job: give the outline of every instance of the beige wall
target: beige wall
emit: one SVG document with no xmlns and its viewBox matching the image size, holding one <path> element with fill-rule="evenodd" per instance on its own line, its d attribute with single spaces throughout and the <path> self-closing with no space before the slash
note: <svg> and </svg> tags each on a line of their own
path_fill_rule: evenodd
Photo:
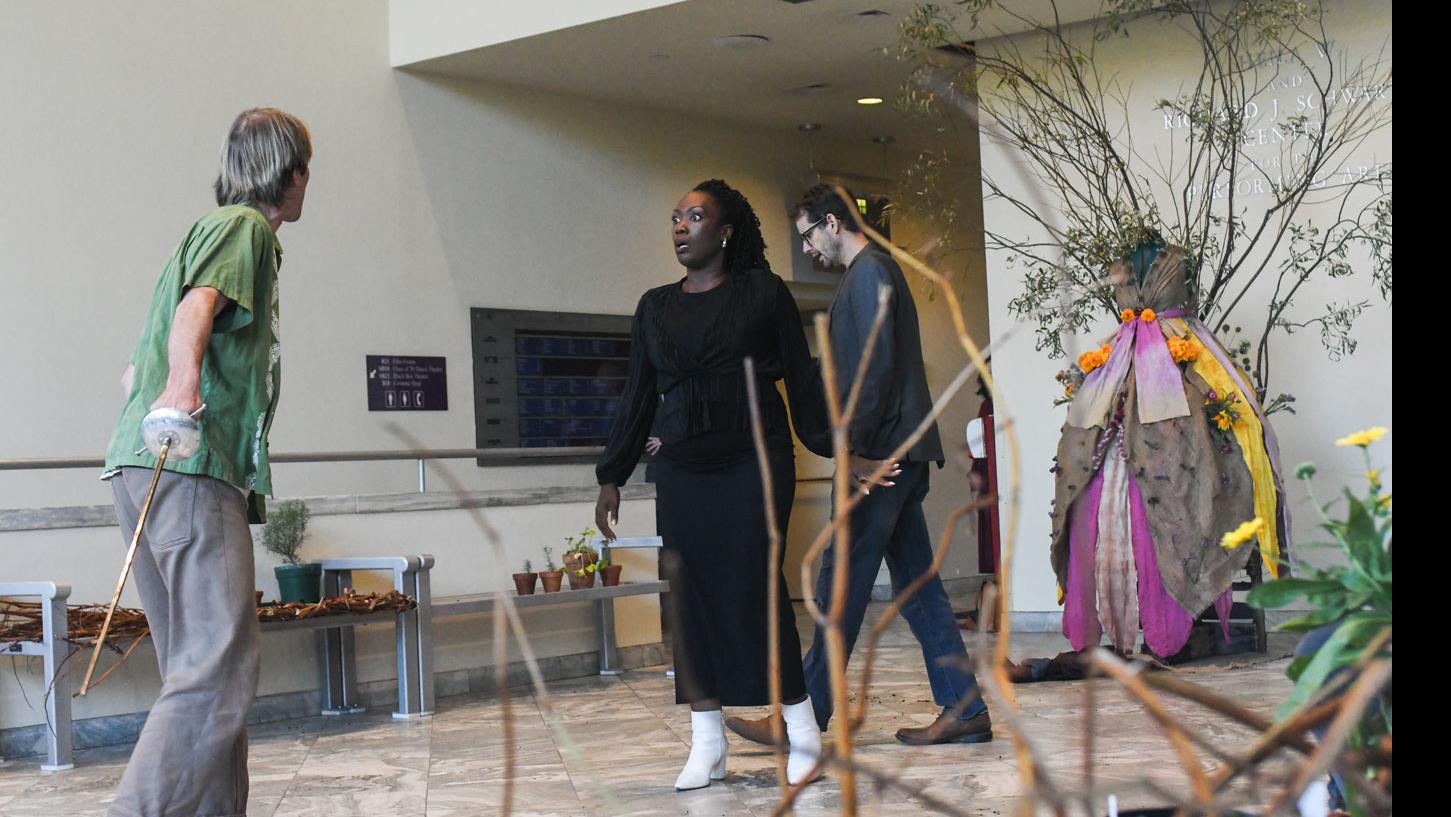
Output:
<svg viewBox="0 0 1451 817">
<path fill-rule="evenodd" d="M 442 355 L 448 358 L 450 411 L 391 416 L 419 445 L 470 446 L 474 438 L 468 309 L 477 306 L 629 314 L 642 291 L 681 274 L 664 243 L 669 211 L 680 194 L 702 178 L 721 175 L 746 193 L 762 216 L 771 258 L 784 278 L 804 268 L 783 210 L 810 181 L 805 143 L 795 131 L 769 132 L 515 89 L 415 75 L 389 68 L 388 8 L 383 0 L 194 4 L 94 1 L 78 4 L 28 2 L 0 4 L 0 109 L 8 112 L 0 163 L 6 194 L 0 198 L 0 320 L 9 351 L 1 363 L 0 458 L 100 455 L 121 401 L 117 383 L 160 266 L 192 221 L 209 207 L 218 146 L 231 116 L 248 105 L 275 105 L 299 114 L 312 129 L 316 150 L 304 219 L 282 229 L 283 399 L 271 441 L 273 452 L 384 449 L 406 444 L 364 405 L 363 356 L 370 353 Z M 439 559 L 436 594 L 487 590 L 500 570 L 463 511 L 315 518 L 309 556 L 430 551 Z M 0 576 L 69 581 L 79 602 L 107 599 L 123 550 L 116 529 L 90 529 L 0 534 Z M 274 481 L 280 497 L 409 491 L 417 484 L 412 463 L 278 466 Z M 507 568 L 592 521 L 588 503 L 485 511 L 505 539 Z M 107 504 L 109 492 L 93 470 L 0 473 L 0 508 Z M 558 465 L 480 469 L 469 463 L 447 467 L 469 489 L 594 484 L 590 467 Z M 155 693 L 155 671 L 145 654 L 77 709 L 80 717 L 144 709 Z M 270 636 L 262 693 L 307 689 L 313 685 L 310 638 Z M 590 648 L 588 611 L 528 617 L 539 653 L 558 656 Z M 488 663 L 487 624 L 441 624 L 439 669 Z M 880 148 L 859 149 L 816 139 L 817 164 L 848 172 L 881 167 Z M 621 604 L 621 641 L 625 644 L 659 640 L 653 601 Z M 388 634 L 363 630 L 363 679 L 390 677 Z M 14 682 L 0 682 L 0 728 L 40 721 Z M 623 533 L 653 533 L 653 503 L 635 501 L 624 508 Z M 955 367 L 938 330 L 926 330 L 933 384 Z M 945 474 L 934 485 L 934 504 L 965 490 L 962 478 Z M 39 701 L 38 663 L 19 662 L 25 696 Z M 792 530 L 825 508 L 807 489 Z M 258 551 L 258 587 L 271 591 L 273 558 Z M 961 435 L 959 417 L 942 430 L 950 448 Z M 648 559 L 627 569 L 653 575 Z"/>
<path fill-rule="evenodd" d="M 1357 452 L 1334 447 L 1333 441 L 1353 430 L 1391 423 L 1391 309 L 1371 287 L 1366 275 L 1332 281 L 1316 280 L 1297 295 L 1293 321 L 1316 316 L 1326 303 L 1368 300 L 1374 305 L 1362 315 L 1354 334 L 1361 342 L 1354 356 L 1338 363 L 1329 361 L 1314 328 L 1276 339 L 1273 348 L 1271 394 L 1288 391 L 1297 397 L 1297 414 L 1279 413 L 1271 419 L 1280 439 L 1295 538 L 1302 540 L 1318 539 L 1317 521 L 1292 473 L 1297 463 L 1312 459 L 1319 463 L 1318 492 L 1328 498 L 1346 484 L 1362 485 L 1364 469 Z M 1010 604 L 1015 611 L 1057 613 L 1055 583 L 1048 556 L 1049 510 L 1053 496 L 1051 465 L 1066 409 L 1051 405 L 1062 390 L 1053 375 L 1066 364 L 1035 351 L 1030 326 L 994 355 L 994 371 L 1009 400 L 1007 406 L 1017 423 L 1022 452 L 1021 528 Z M 1183 33 L 1152 21 L 1139 21 L 1128 39 L 1115 38 L 1096 48 L 1095 63 L 1102 76 L 1114 76 L 1130 96 L 1135 150 L 1140 157 L 1167 157 L 1183 131 L 1165 132 L 1155 100 L 1173 96 L 1199 72 L 1197 46 L 1182 41 Z M 1383 47 L 1389 61 L 1390 2 L 1327 1 L 1329 34 L 1351 63 L 1376 59 Z M 996 334 L 1015 323 L 1006 304 L 1020 293 L 1020 272 L 1008 267 L 1004 257 L 990 253 L 988 271 L 990 317 Z M 1013 189 L 1023 190 L 1016 157 L 984 136 L 983 167 Z M 1390 128 L 1385 128 L 1344 158 L 1345 168 L 1391 162 Z M 1032 235 L 1028 222 L 1001 201 L 987 202 L 985 222 L 998 233 Z M 1263 320 L 1271 289 L 1259 288 L 1251 296 L 1260 304 L 1238 314 L 1232 322 L 1247 327 Z M 1288 109 L 1306 88 L 1270 91 L 1259 99 L 1267 119 L 1275 97 Z M 1335 219 L 1332 208 L 1311 206 L 1302 213 L 1322 228 Z M 1112 322 L 1105 318 L 1090 337 L 1081 337 L 1075 354 L 1113 330 Z M 1263 211 L 1263 199 L 1244 200 L 1251 216 Z M 1378 452 L 1388 470 L 1391 450 L 1385 445 Z M 1000 473 L 1006 473 L 1006 449 L 1000 444 Z M 1368 269 L 1361 255 L 1352 258 L 1362 272 Z M 984 52 L 994 48 L 995 40 L 978 42 Z"/>
</svg>

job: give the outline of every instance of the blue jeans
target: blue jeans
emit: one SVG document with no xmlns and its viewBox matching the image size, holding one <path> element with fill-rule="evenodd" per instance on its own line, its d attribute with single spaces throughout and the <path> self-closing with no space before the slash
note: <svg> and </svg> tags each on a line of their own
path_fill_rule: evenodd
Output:
<svg viewBox="0 0 1451 817">
<path fill-rule="evenodd" d="M 893 487 L 875 489 L 853 509 L 850 524 L 849 576 L 843 634 L 848 658 L 858 637 L 879 568 L 886 560 L 895 596 L 930 568 L 934 552 L 922 507 L 929 485 L 929 463 L 901 462 L 902 472 Z M 965 720 L 987 711 L 974 676 L 967 668 L 967 655 L 957 623 L 940 578 L 932 577 L 900 611 L 920 645 L 936 704 L 951 708 L 970 698 L 958 717 Z M 803 663 L 807 687 L 820 729 L 825 731 L 834 709 L 830 691 L 826 639 L 819 625 Z M 834 547 L 824 551 L 816 586 L 816 603 L 825 611 L 830 603 L 835 561 Z"/>
</svg>

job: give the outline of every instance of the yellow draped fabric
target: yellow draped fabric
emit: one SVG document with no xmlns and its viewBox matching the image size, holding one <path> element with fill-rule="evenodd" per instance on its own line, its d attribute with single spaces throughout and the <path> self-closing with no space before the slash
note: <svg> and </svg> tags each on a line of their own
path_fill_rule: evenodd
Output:
<svg viewBox="0 0 1451 817">
<path fill-rule="evenodd" d="M 1277 497 L 1273 470 L 1264 442 L 1263 429 L 1251 402 L 1255 399 L 1253 395 L 1239 394 L 1244 407 L 1231 427 L 1252 478 L 1255 514 L 1265 523 L 1257 535 L 1263 564 L 1271 577 L 1278 578 L 1280 548 L 1277 535 Z M 1184 321 L 1177 319 L 1165 319 L 1171 322 L 1177 334 L 1192 338 L 1202 348 L 1192 368 L 1213 389 L 1221 395 L 1240 393 L 1234 381 L 1209 351 L 1202 349 L 1204 344 L 1190 331 Z"/>
</svg>

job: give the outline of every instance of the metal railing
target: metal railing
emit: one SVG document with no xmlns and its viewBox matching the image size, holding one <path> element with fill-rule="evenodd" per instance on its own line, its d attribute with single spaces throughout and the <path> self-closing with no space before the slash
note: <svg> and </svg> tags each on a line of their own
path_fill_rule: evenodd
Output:
<svg viewBox="0 0 1451 817">
<path fill-rule="evenodd" d="M 426 493 L 426 473 L 425 464 L 428 460 L 467 459 L 495 461 L 499 464 L 516 464 L 521 461 L 538 460 L 578 460 L 597 456 L 604 451 L 603 446 L 568 448 L 412 449 L 360 451 L 281 453 L 268 456 L 273 464 L 294 463 L 365 462 L 416 460 L 418 472 L 418 489 L 420 493 Z M 104 458 L 32 458 L 28 459 L 0 459 L 0 471 L 99 468 L 105 465 Z"/>
</svg>

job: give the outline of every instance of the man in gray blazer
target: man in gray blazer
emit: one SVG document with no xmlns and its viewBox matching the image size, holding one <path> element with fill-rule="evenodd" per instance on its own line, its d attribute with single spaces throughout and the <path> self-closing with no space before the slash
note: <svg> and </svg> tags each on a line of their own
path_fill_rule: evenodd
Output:
<svg viewBox="0 0 1451 817">
<path fill-rule="evenodd" d="M 888 288 L 887 312 L 865 371 L 859 401 L 847 428 L 852 489 L 866 494 L 851 513 L 848 582 L 844 630 L 848 655 L 855 644 L 881 563 L 886 560 L 894 593 L 899 593 L 929 569 L 934 553 L 921 503 L 928 492 L 929 463 L 944 464 L 944 454 L 935 423 L 882 480 L 874 484 L 868 477 L 914 430 L 931 411 L 915 303 L 899 265 L 860 231 L 847 203 L 828 185 L 818 185 L 807 191 L 791 212 L 805 252 L 818 261 L 847 267 L 830 309 L 830 338 L 843 405 L 866 349 L 867 336 L 877 313 L 880 287 Z M 915 745 L 953 742 L 978 743 L 992 740 L 991 720 L 968 664 L 962 638 L 942 583 L 934 575 L 901 611 L 920 645 L 936 703 L 944 709 L 930 726 L 897 730 L 899 741 Z M 833 713 L 825 640 L 819 626 L 804 661 L 808 691 L 823 732 Z M 833 549 L 824 551 L 816 587 L 816 602 L 824 609 L 830 602 L 835 564 Z M 767 744 L 770 740 L 769 721 L 732 718 L 725 723 L 740 735 Z"/>
</svg>

